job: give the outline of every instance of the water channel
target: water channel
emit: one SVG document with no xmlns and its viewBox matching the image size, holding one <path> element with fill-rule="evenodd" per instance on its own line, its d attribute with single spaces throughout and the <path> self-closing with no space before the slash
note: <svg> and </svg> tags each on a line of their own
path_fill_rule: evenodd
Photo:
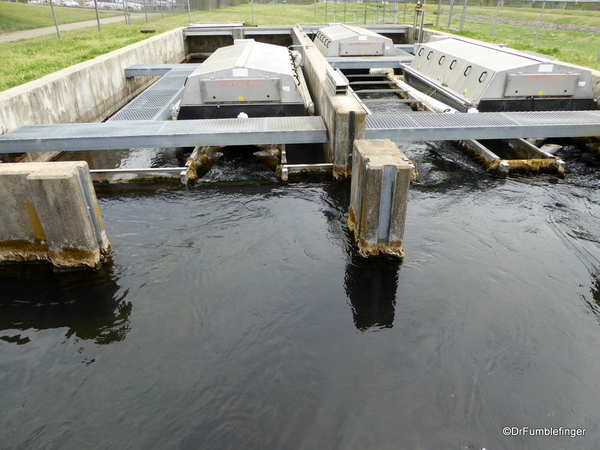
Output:
<svg viewBox="0 0 600 450">
<path fill-rule="evenodd" d="M 411 190 L 402 263 L 364 261 L 358 257 L 346 224 L 350 182 L 326 181 L 280 184 L 262 166 L 240 170 L 224 161 L 207 183 L 188 190 L 172 185 L 122 189 L 98 195 L 112 250 L 112 261 L 97 272 L 57 273 L 46 267 L 7 266 L 0 271 L 0 449 L 473 449 L 576 449 L 600 447 L 600 229 L 599 164 L 571 146 L 564 149 L 569 174 L 564 181 L 544 175 L 503 179 L 489 175 L 451 144 L 436 142 L 399 144 L 418 165 L 420 177 Z M 586 429 L 583 436 L 503 436 L 503 427 Z M 138 158 L 176 164 L 171 155 L 134 150 L 115 153 L 123 166 Z M 90 159 L 107 169 L 108 153 L 94 152 Z"/>
</svg>

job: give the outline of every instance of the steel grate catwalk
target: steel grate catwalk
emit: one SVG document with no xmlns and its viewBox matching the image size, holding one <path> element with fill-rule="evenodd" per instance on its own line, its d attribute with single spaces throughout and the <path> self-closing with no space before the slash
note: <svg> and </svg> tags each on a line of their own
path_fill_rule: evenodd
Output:
<svg viewBox="0 0 600 450">
<path fill-rule="evenodd" d="M 116 121 L 100 123 L 37 125 L 24 126 L 0 136 L 0 153 L 13 153 L 55 151 L 104 150 L 130 148 L 156 148 L 206 146 L 292 144 L 323 143 L 327 141 L 326 129 L 321 116 L 304 116 L 302 117 L 283 117 L 232 119 L 220 119 L 169 121 Z"/>
<path fill-rule="evenodd" d="M 164 75 L 160 79 L 135 98 L 110 118 L 108 121 L 160 120 L 166 120 L 170 119 L 170 107 L 179 100 L 182 94 L 185 82 L 187 78 L 200 64 L 182 64 L 178 65 L 136 66 L 126 69 L 126 76 L 155 75 Z"/>
<path fill-rule="evenodd" d="M 483 113 L 470 114 L 466 113 L 443 114 L 431 113 L 378 114 L 367 116 L 365 139 L 381 139 L 386 138 L 395 141 L 454 140 L 483 139 L 501 139 L 535 137 L 569 137 L 600 136 L 600 111 L 570 111 Z"/>
</svg>

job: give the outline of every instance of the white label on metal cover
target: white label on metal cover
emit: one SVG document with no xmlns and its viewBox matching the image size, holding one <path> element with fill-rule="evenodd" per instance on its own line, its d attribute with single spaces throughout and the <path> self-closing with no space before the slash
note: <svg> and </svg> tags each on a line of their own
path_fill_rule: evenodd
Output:
<svg viewBox="0 0 600 450">
<path fill-rule="evenodd" d="M 538 69 L 538 72 L 553 72 L 554 65 L 552 64 L 541 64 Z"/>
<path fill-rule="evenodd" d="M 578 81 L 578 86 L 581 88 L 585 87 L 587 83 L 585 82 L 587 81 L 580 81 L 579 83 Z"/>
<path fill-rule="evenodd" d="M 359 35 L 358 38 L 358 40 L 362 41 L 366 41 L 367 40 L 367 36 L 363 35 Z"/>
<path fill-rule="evenodd" d="M 233 69 L 232 70 L 232 76 L 235 77 L 248 77 L 248 69 L 242 68 L 235 68 Z"/>
<path fill-rule="evenodd" d="M 288 86 L 282 86 L 282 90 L 286 92 L 290 92 L 290 87 Z"/>
</svg>

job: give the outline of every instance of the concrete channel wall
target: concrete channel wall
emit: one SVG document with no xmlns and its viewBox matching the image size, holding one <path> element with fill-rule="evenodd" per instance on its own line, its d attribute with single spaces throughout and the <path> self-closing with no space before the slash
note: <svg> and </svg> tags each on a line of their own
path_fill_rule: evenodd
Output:
<svg viewBox="0 0 600 450">
<path fill-rule="evenodd" d="M 329 142 L 326 146 L 326 160 L 334 164 L 334 177 L 341 178 L 350 176 L 351 168 L 353 145 L 355 139 L 364 139 L 367 113 L 355 97 L 348 94 L 334 95 L 329 88 L 326 78 L 327 72 L 334 70 L 308 36 L 298 27 L 293 27 L 292 34 L 294 44 L 303 57 L 303 72 L 309 86 L 311 95 L 315 104 L 316 114 L 320 115 L 326 124 Z"/>
<path fill-rule="evenodd" d="M 0 135 L 24 125 L 67 123 L 85 123 L 102 121 L 114 113 L 151 84 L 157 77 L 137 77 L 126 80 L 123 69 L 135 64 L 181 63 L 186 56 L 182 27 L 179 28 L 59 71 L 34 81 L 0 92 Z M 53 152 L 49 154 L 29 154 L 25 160 L 47 161 L 54 156 Z"/>
</svg>

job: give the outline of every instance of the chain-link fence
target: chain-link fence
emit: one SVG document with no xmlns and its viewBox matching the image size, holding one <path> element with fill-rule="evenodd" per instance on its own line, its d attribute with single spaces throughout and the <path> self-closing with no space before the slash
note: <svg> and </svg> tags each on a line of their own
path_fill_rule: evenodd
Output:
<svg viewBox="0 0 600 450">
<path fill-rule="evenodd" d="M 576 0 L 539 0 L 533 1 L 511 0 L 423 0 L 423 7 L 416 8 L 416 0 L 409 3 L 404 1 L 330 0 L 326 2 L 326 22 L 340 22 L 360 24 L 385 23 L 403 23 L 416 26 L 423 21 L 424 26 L 459 34 L 490 42 L 504 42 L 513 47 L 532 48 L 550 55 L 556 53 L 563 57 L 568 53 L 570 62 L 596 68 L 600 67 L 600 1 Z"/>
<path fill-rule="evenodd" d="M 60 40 L 60 31 L 80 27 L 72 24 L 79 24 L 96 25 L 99 31 L 102 23 L 117 22 L 132 23 L 132 18 L 140 19 L 148 21 L 176 14 L 187 14 L 191 16 L 192 11 L 220 9 L 248 2 L 245 0 L 103 0 L 38 0 L 10 1 L 0 0 L 0 35 L 45 27 L 54 27 Z M 39 10 L 31 10 L 31 14 L 24 19 L 16 8 L 19 3 L 26 3 L 40 6 Z"/>
<path fill-rule="evenodd" d="M 490 41 L 506 40 L 512 47 L 521 44 L 551 52 L 554 47 L 576 53 L 582 52 L 582 64 L 598 63 L 600 48 L 600 0 L 537 0 L 533 1 L 511 0 L 423 0 L 419 18 L 424 20 L 425 27 L 431 27 Z M 45 5 L 37 14 L 25 19 L 11 19 L 9 6 L 17 3 L 0 0 L 0 41 L 3 33 L 37 27 L 43 22 L 47 26 L 53 24 L 60 39 L 60 29 L 69 29 L 68 23 L 89 21 L 100 29 L 102 22 L 107 20 L 131 23 L 132 18 L 151 20 L 169 15 L 188 15 L 191 23 L 193 11 L 217 10 L 240 5 L 252 10 L 252 22 L 260 24 L 260 16 L 254 17 L 254 10 L 259 5 L 272 4 L 305 5 L 314 10 L 314 23 L 352 23 L 357 24 L 396 23 L 416 24 L 415 0 L 328 0 L 324 1 L 302 0 L 67 0 L 31 0 L 27 2 Z"/>
</svg>

